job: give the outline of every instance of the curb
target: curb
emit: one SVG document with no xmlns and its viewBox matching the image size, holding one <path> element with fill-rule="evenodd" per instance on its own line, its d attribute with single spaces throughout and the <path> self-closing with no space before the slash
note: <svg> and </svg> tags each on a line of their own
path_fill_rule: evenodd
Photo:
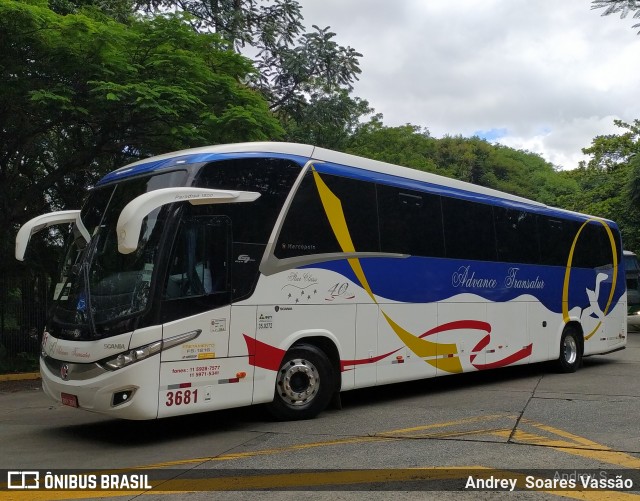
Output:
<svg viewBox="0 0 640 501">
<path fill-rule="evenodd" d="M 0 374 L 0 382 L 13 381 L 31 380 L 35 380 L 40 379 L 40 372 L 34 372 L 32 373 L 6 374 Z"/>
</svg>

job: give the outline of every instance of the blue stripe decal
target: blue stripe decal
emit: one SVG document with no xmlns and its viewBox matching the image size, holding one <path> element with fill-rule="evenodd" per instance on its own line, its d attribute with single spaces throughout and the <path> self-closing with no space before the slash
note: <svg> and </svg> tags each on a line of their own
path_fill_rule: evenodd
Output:
<svg viewBox="0 0 640 501">
<path fill-rule="evenodd" d="M 374 293 L 379 297 L 403 303 L 428 303 L 442 301 L 463 294 L 473 294 L 493 302 L 506 302 L 525 295 L 533 296 L 549 310 L 558 313 L 562 313 L 562 295 L 565 267 L 522 265 L 516 264 L 415 257 L 403 258 L 362 258 L 360 262 Z M 569 311 L 577 306 L 584 310 L 590 305 L 587 289 L 595 292 L 598 272 L 608 276 L 599 283 L 598 305 L 604 310 L 611 290 L 612 280 L 612 267 L 600 270 L 573 268 L 569 288 Z M 339 260 L 306 266 L 306 269 L 316 268 L 333 271 L 355 283 L 359 283 L 347 260 Z M 625 289 L 624 269 L 620 266 L 616 289 L 611 307 L 618 303 Z"/>
<path fill-rule="evenodd" d="M 366 169 L 347 166 L 323 162 L 314 163 L 314 168 L 320 173 L 346 177 L 353 179 L 376 183 L 430 193 L 437 195 L 447 196 L 514 209 L 520 209 L 543 215 L 555 215 L 562 218 L 577 221 L 587 221 L 588 216 L 552 208 L 544 205 L 531 204 L 521 201 L 511 200 L 485 194 L 468 191 L 459 188 L 449 187 L 424 181 L 410 179 L 388 174 L 366 170 Z M 611 227 L 616 227 L 612 222 L 607 221 Z"/>
<path fill-rule="evenodd" d="M 295 155 L 273 153 L 253 152 L 246 152 L 244 153 L 204 153 L 181 155 L 173 157 L 142 163 L 129 168 L 126 166 L 112 172 L 103 177 L 95 186 L 98 186 L 112 182 L 117 181 L 144 174 L 152 173 L 161 170 L 201 163 L 233 159 L 254 158 L 269 158 L 288 159 L 298 163 L 301 167 L 305 165 L 309 158 Z"/>
</svg>

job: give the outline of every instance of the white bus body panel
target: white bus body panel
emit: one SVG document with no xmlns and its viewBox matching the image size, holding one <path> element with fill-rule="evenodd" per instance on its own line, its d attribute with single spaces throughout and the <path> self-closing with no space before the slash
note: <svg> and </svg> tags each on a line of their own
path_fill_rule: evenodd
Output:
<svg viewBox="0 0 640 501">
<path fill-rule="evenodd" d="M 162 352 L 159 383 L 158 417 L 164 417 L 188 413 L 242 406 L 251 404 L 253 385 L 253 369 L 245 352 L 243 357 L 228 358 L 231 323 L 231 305 L 186 318 L 163 324 L 163 338 L 167 339 L 183 333 L 198 330 L 202 331 L 197 338 Z"/>
<path fill-rule="evenodd" d="M 355 387 L 360 388 L 377 385 L 377 365 L 375 362 L 375 358 L 381 351 L 378 338 L 379 312 L 378 306 L 374 304 L 357 304 L 356 317 L 356 351 L 354 360 L 367 360 L 367 363 L 346 366 L 345 371 L 352 371 L 354 374 L 354 381 Z"/>
<path fill-rule="evenodd" d="M 272 348 L 281 357 L 296 342 L 311 338 L 323 338 L 333 343 L 337 348 L 340 360 L 349 360 L 355 358 L 355 342 L 356 304 L 346 305 L 342 304 L 321 307 L 307 304 L 303 305 L 298 304 L 293 306 L 283 305 L 264 305 L 257 308 L 257 322 L 256 341 Z M 272 402 L 274 393 L 276 372 L 279 366 L 277 358 L 270 369 L 256 367 L 256 377 L 254 393 L 254 403 Z M 342 388 L 345 390 L 354 388 L 354 371 L 344 371 L 342 375 Z"/>
<path fill-rule="evenodd" d="M 137 337 L 130 333 L 95 341 L 74 341 L 60 340 L 46 334 L 43 343 L 43 350 L 50 358 L 61 361 L 57 363 L 65 369 L 54 372 L 41 357 L 40 370 L 44 392 L 54 400 L 61 402 L 63 392 L 77 397 L 78 407 L 89 411 L 107 414 L 120 418 L 137 420 L 157 418 L 158 396 L 157 384 L 160 361 L 160 357 L 156 355 L 115 371 L 104 370 L 93 362 L 113 357 L 128 350 L 130 346 L 130 340 Z M 140 340 L 144 339 L 150 342 L 161 340 L 161 328 L 157 326 L 146 329 Z M 114 393 L 128 390 L 133 392 L 130 399 L 116 406 L 112 405 Z M 83 380 L 82 372 L 93 376 Z"/>
</svg>

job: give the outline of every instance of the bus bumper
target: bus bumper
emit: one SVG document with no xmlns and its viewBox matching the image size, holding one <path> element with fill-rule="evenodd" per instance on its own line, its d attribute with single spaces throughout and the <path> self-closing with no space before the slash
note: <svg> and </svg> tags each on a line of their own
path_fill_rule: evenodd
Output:
<svg viewBox="0 0 640 501">
<path fill-rule="evenodd" d="M 157 418 L 158 406 L 158 384 L 157 375 L 159 370 L 160 356 L 155 356 L 115 371 L 108 371 L 96 364 L 75 364 L 44 357 L 40 358 L 40 368 L 43 390 L 52 399 L 64 405 L 123 419 L 140 420 Z"/>
</svg>

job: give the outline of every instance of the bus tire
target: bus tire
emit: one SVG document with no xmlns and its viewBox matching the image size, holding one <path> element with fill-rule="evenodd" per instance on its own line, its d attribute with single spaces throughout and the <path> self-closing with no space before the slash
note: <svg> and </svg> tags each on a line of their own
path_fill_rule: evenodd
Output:
<svg viewBox="0 0 640 501">
<path fill-rule="evenodd" d="M 315 346 L 306 344 L 300 344 L 292 347 L 285 355 L 277 374 L 273 401 L 266 406 L 268 410 L 277 420 L 300 420 L 313 418 L 326 408 L 334 392 L 335 380 L 330 360 L 324 352 Z"/>
<path fill-rule="evenodd" d="M 581 364 L 582 356 L 582 352 L 580 340 L 580 333 L 577 328 L 570 326 L 566 326 L 563 332 L 560 341 L 560 354 L 555 366 L 559 372 L 566 373 L 572 373 L 576 371 Z"/>
</svg>

